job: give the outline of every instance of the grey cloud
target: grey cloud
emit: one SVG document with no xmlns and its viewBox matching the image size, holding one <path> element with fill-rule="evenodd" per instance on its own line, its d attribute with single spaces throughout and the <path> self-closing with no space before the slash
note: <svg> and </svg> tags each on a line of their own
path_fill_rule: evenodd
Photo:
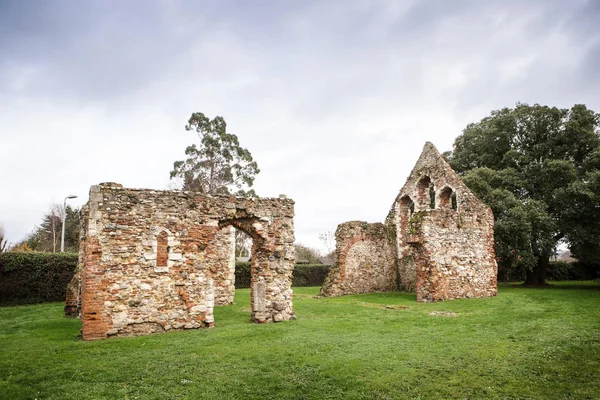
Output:
<svg viewBox="0 0 600 400">
<path fill-rule="evenodd" d="M 262 170 L 255 185 L 261 195 L 287 194 L 297 201 L 296 233 L 300 241 L 317 246 L 316 233 L 335 229 L 336 224 L 349 219 L 382 220 L 426 140 L 434 141 L 440 151 L 448 150 L 453 139 L 468 122 L 482 118 L 492 109 L 524 101 L 568 106 L 581 101 L 599 110 L 598 83 L 597 1 L 368 1 L 364 0 L 295 2 L 273 1 L 213 1 L 0 2 L 0 146 L 0 171 L 18 170 L 3 177 L 3 184 L 14 196 L 0 199 L 0 219 L 16 241 L 32 228 L 51 201 L 61 201 L 66 192 L 76 191 L 84 202 L 90 184 L 113 179 L 128 186 L 164 188 L 173 161 L 183 157 L 183 149 L 196 138 L 182 128 L 191 111 L 224 116 L 245 147 L 251 150 Z M 54 170 L 51 182 L 38 171 Z"/>
</svg>

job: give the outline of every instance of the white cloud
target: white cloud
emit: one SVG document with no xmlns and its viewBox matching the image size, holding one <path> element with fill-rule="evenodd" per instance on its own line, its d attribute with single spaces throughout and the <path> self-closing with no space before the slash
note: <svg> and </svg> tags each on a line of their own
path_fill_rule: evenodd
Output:
<svg viewBox="0 0 600 400">
<path fill-rule="evenodd" d="M 0 172 L 3 184 L 0 217 L 12 242 L 19 240 L 38 223 L 51 202 L 59 202 L 71 192 L 80 196 L 71 204 L 82 205 L 90 185 L 104 181 L 116 181 L 131 187 L 165 188 L 173 161 L 182 158 L 185 147 L 197 138 L 182 128 L 193 111 L 225 116 L 230 129 L 253 154 L 262 171 L 256 182 L 257 193 L 270 197 L 283 193 L 296 200 L 296 235 L 299 242 L 320 247 L 317 235 L 347 220 L 382 221 L 427 140 L 434 142 L 440 151 L 448 150 L 465 125 L 486 116 L 491 109 L 514 105 L 515 101 L 536 102 L 567 107 L 579 101 L 600 111 L 599 80 L 589 60 L 597 55 L 599 33 L 594 24 L 583 24 L 590 3 L 539 2 L 433 2 L 429 1 L 383 2 L 352 1 L 342 3 L 325 1 L 299 4 L 273 2 L 233 9 L 213 2 L 202 8 L 183 2 L 144 2 L 145 7 L 117 3 L 98 6 L 92 19 L 80 19 L 83 10 L 68 4 L 37 12 L 15 4 L 11 23 L 5 23 L 0 49 Z"/>
</svg>

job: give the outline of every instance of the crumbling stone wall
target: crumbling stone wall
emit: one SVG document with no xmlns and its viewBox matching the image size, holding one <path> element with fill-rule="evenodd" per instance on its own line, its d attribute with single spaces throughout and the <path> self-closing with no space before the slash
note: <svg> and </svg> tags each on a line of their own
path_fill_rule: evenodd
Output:
<svg viewBox="0 0 600 400">
<path fill-rule="evenodd" d="M 233 302 L 235 261 L 231 256 L 233 234 L 231 226 L 242 230 L 253 238 L 251 293 L 252 321 L 260 323 L 294 319 L 291 284 L 294 263 L 293 230 L 294 202 L 289 199 L 252 199 L 227 196 L 205 196 L 190 192 L 126 189 L 113 182 L 91 187 L 89 201 L 85 209 L 84 240 L 80 251 L 83 261 L 80 269 L 82 334 L 85 340 L 101 339 L 111 336 L 128 336 L 173 330 L 188 329 L 214 326 L 213 308 L 215 304 L 226 304 Z"/>
<path fill-rule="evenodd" d="M 335 265 L 330 271 L 321 290 L 320 296 L 338 296 L 348 294 L 354 294 L 395 290 L 396 286 L 396 271 L 394 259 L 394 250 L 391 244 L 390 233 L 384 224 L 378 223 L 371 224 L 360 221 L 351 221 L 339 225 L 336 231 L 336 256 Z"/>
<path fill-rule="evenodd" d="M 464 298 L 493 296 L 497 294 L 497 265 L 495 260 L 493 231 L 494 219 L 491 209 L 478 199 L 460 179 L 431 143 L 427 143 L 421 155 L 393 205 L 385 225 L 395 228 L 400 281 L 402 289 L 416 291 L 418 301 L 435 301 Z"/>
<path fill-rule="evenodd" d="M 390 281 L 397 282 L 399 289 L 416 292 L 417 301 L 424 302 L 464 298 L 493 296 L 497 294 L 497 265 L 495 260 L 493 231 L 494 219 L 492 211 L 472 193 L 446 162 L 432 144 L 428 142 L 405 184 L 396 198 L 385 222 L 387 244 L 379 243 L 370 249 L 373 258 L 393 259 L 388 263 L 396 265 L 398 280 L 389 277 Z M 332 296 L 346 294 L 345 275 L 339 272 L 343 269 L 339 265 L 330 272 L 321 294 Z M 352 292 L 375 291 L 363 280 L 360 288 L 353 287 Z M 342 246 L 335 247 L 338 259 L 343 260 L 344 242 L 342 237 Z M 389 258 L 390 246 L 393 256 Z"/>
</svg>

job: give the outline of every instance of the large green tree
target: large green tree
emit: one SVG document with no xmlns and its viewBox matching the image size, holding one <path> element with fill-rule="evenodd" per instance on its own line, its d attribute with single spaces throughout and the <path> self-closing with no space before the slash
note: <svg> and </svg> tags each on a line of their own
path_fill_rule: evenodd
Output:
<svg viewBox="0 0 600 400">
<path fill-rule="evenodd" d="M 202 113 L 193 113 L 185 127 L 187 131 L 195 131 L 200 139 L 199 145 L 194 144 L 187 147 L 185 151 L 187 158 L 181 161 L 176 161 L 170 174 L 171 179 L 179 179 L 184 190 L 196 191 L 205 194 L 221 194 L 254 195 L 252 188 L 255 177 L 260 171 L 250 152 L 241 146 L 236 135 L 227 133 L 227 126 L 225 121 L 222 117 L 218 116 L 211 120 Z"/>
<path fill-rule="evenodd" d="M 549 260 L 560 243 L 566 243 L 575 257 L 587 262 L 600 263 L 600 116 L 583 105 L 576 105 L 569 109 L 518 103 L 515 107 L 492 111 L 490 115 L 479 122 L 468 125 L 454 143 L 453 151 L 445 154 L 450 163 L 474 192 L 493 209 L 496 220 L 495 230 L 496 252 L 502 273 L 525 271 L 527 285 L 543 284 Z"/>
</svg>

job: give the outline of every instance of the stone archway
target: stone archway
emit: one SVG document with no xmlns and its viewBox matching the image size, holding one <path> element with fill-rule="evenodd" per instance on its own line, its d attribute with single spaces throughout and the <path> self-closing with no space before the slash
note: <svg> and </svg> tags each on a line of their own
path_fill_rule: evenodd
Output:
<svg viewBox="0 0 600 400">
<path fill-rule="evenodd" d="M 228 218 L 220 221 L 218 226 L 223 227 L 231 226 L 244 232 L 252 238 L 251 281 L 250 279 L 251 319 L 255 323 L 278 322 L 295 318 L 292 303 L 292 296 L 291 283 L 293 271 L 293 263 L 295 259 L 293 241 L 291 246 L 285 246 L 281 239 L 291 227 L 288 223 L 276 220 L 271 223 L 272 229 L 265 229 L 265 225 L 271 220 L 240 216 L 242 217 L 232 219 Z M 272 235 L 273 231 L 279 232 L 279 235 Z M 290 269 L 290 260 L 292 264 Z"/>
<path fill-rule="evenodd" d="M 230 268 L 223 258 L 230 245 L 224 228 L 230 226 L 243 230 L 253 238 L 252 292 L 252 320 L 257 323 L 276 322 L 294 319 L 291 284 L 294 265 L 293 228 L 294 202 L 286 198 L 267 198 L 251 199 L 228 196 L 205 196 L 191 192 L 126 189 L 117 184 L 107 183 L 91 187 L 89 201 L 84 208 L 83 238 L 80 254 L 81 303 L 82 333 L 85 340 L 103 339 L 112 336 L 132 336 L 172 330 L 190 329 L 214 326 L 213 310 L 215 303 L 226 304 L 233 288 Z M 154 237 L 161 232 L 168 232 L 167 237 Z"/>
</svg>

